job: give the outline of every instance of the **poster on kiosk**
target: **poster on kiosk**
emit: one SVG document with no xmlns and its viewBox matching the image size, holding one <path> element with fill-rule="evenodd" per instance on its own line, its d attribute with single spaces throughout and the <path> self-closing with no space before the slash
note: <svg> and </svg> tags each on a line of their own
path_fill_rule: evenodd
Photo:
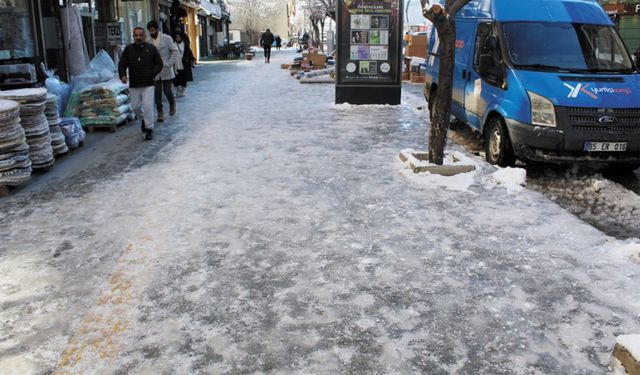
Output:
<svg viewBox="0 0 640 375">
<path fill-rule="evenodd" d="M 402 21 L 403 0 L 338 0 L 337 26 L 338 30 L 336 97 L 336 103 L 365 104 L 400 104 L 401 97 Z"/>
</svg>

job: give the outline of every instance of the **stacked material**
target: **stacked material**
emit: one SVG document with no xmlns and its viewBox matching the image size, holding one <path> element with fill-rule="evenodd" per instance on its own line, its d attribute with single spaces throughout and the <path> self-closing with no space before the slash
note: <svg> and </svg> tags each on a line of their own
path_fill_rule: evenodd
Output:
<svg viewBox="0 0 640 375">
<path fill-rule="evenodd" d="M 53 165 L 55 161 L 51 144 L 51 138 L 49 128 L 49 124 L 45 115 L 45 110 L 47 95 L 47 90 L 43 88 L 37 88 L 35 89 L 24 89 L 4 91 L 0 92 L 0 99 L 14 100 L 20 104 L 20 123 L 25 132 L 29 149 L 29 156 L 31 160 L 33 169 L 44 169 Z"/>
<path fill-rule="evenodd" d="M 20 105 L 14 101 L 0 100 L 0 186 L 18 186 L 30 179 L 32 169 L 31 162 L 29 158 L 29 147 L 26 142 L 25 134 L 23 129 L 20 125 Z"/>
<path fill-rule="evenodd" d="M 81 143 L 84 142 L 86 135 L 78 118 L 70 117 L 72 118 L 65 118 L 61 119 L 60 127 L 65 138 L 67 144 L 69 148 L 74 149 L 80 146 Z"/>
<path fill-rule="evenodd" d="M 82 103 L 81 122 L 83 127 L 108 127 L 113 128 L 127 120 L 131 112 L 131 108 L 129 104 L 129 97 L 124 93 L 128 87 L 117 80 L 113 80 L 108 82 L 92 85 L 81 91 L 80 96 Z"/>
<path fill-rule="evenodd" d="M 67 153 L 69 150 L 66 143 L 64 135 L 60 126 L 61 121 L 59 116 L 58 107 L 58 100 L 56 95 L 48 94 L 45 113 L 49 126 L 51 137 L 51 143 L 53 150 L 55 156 Z"/>
</svg>

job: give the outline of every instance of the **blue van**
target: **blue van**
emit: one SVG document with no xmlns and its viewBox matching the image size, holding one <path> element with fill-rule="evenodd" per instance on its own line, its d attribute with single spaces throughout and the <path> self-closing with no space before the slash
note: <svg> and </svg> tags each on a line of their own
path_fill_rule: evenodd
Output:
<svg viewBox="0 0 640 375">
<path fill-rule="evenodd" d="M 596 162 L 630 170 L 640 167 L 640 75 L 627 49 L 616 31 L 612 22 L 596 0 L 473 0 L 457 14 L 456 24 L 457 30 L 452 115 L 482 133 L 487 161 L 503 166 L 513 165 L 518 158 L 524 161 L 559 162 Z M 434 28 L 431 33 L 427 61 L 425 96 L 432 110 L 438 88 L 439 42 Z"/>
</svg>

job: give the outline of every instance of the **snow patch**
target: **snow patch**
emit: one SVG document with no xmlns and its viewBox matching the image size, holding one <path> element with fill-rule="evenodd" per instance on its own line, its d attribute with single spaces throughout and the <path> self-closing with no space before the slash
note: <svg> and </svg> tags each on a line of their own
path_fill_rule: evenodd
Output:
<svg viewBox="0 0 640 375">
<path fill-rule="evenodd" d="M 613 357 L 609 365 L 611 372 L 612 375 L 628 375 L 624 367 L 620 361 L 617 358 Z"/>
<path fill-rule="evenodd" d="M 340 104 L 336 104 L 335 103 L 334 108 L 340 110 L 345 110 L 360 109 L 365 108 L 363 109 L 380 108 L 389 108 L 400 107 L 396 105 L 382 104 L 371 104 L 361 105 L 346 103 L 342 103 Z"/>
<path fill-rule="evenodd" d="M 522 191 L 526 185 L 527 173 L 525 169 L 521 168 L 513 168 L 509 167 L 505 168 L 500 168 L 490 176 L 497 185 L 502 186 L 506 189 L 508 193 L 516 193 Z"/>
<path fill-rule="evenodd" d="M 622 335 L 617 337 L 616 343 L 624 348 L 629 351 L 636 361 L 640 361 L 640 334 L 635 334 L 633 335 Z"/>
<path fill-rule="evenodd" d="M 400 152 L 408 158 L 404 163 L 399 158 L 396 164 L 399 173 L 415 187 L 422 190 L 437 188 L 442 188 L 454 191 L 469 191 L 469 189 L 475 182 L 475 177 L 477 174 L 477 163 L 472 159 L 460 152 L 452 152 L 445 155 L 444 165 L 471 165 L 476 166 L 476 171 L 458 174 L 454 176 L 445 176 L 433 174 L 428 172 L 420 173 L 414 173 L 410 166 L 411 165 L 418 167 L 427 167 L 433 165 L 427 161 L 417 159 L 414 154 L 424 152 L 419 152 L 412 149 L 405 149 Z"/>
<path fill-rule="evenodd" d="M 637 239 L 630 242 L 624 244 L 614 249 L 614 252 L 622 256 L 635 262 L 640 263 L 640 244 Z"/>
</svg>

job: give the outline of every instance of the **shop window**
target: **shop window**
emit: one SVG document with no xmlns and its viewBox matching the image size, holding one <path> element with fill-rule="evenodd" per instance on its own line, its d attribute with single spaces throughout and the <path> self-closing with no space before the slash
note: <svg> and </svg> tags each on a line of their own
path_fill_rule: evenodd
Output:
<svg viewBox="0 0 640 375">
<path fill-rule="evenodd" d="M 119 21 L 124 24 L 124 31 L 123 29 L 126 44 L 133 43 L 133 30 L 137 27 L 143 27 L 146 31 L 146 25 L 151 19 L 149 7 L 147 2 L 119 1 L 118 3 Z"/>
<path fill-rule="evenodd" d="M 0 35 L 3 35 L 0 39 L 0 59 L 7 59 L 15 57 L 33 57 L 35 53 L 34 39 L 31 20 L 29 5 L 27 0 L 4 0 L 0 2 Z"/>
</svg>

